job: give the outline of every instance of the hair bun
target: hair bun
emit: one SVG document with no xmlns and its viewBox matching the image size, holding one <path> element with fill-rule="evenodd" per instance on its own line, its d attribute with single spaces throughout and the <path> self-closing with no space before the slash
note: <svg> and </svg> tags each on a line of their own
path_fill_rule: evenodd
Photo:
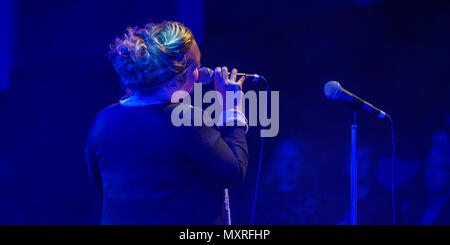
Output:
<svg viewBox="0 0 450 245">
<path fill-rule="evenodd" d="M 143 44 L 139 45 L 136 45 L 135 48 L 133 57 L 138 65 L 148 65 L 150 62 L 150 55 L 149 51 L 145 45 Z"/>
<path fill-rule="evenodd" d="M 149 33 L 150 32 L 146 29 L 143 29 L 141 34 L 142 36 L 142 37 L 146 43 L 150 43 L 151 41 L 151 35 L 153 34 Z"/>
<path fill-rule="evenodd" d="M 188 65 L 185 54 L 193 42 L 194 38 L 191 31 L 179 22 L 163 22 L 161 23 L 148 23 L 144 28 L 136 27 L 133 28 L 129 27 L 122 38 L 117 38 L 110 46 L 111 50 L 109 54 L 109 57 L 116 71 L 120 76 L 123 84 L 133 90 L 139 89 L 143 89 L 148 92 L 158 88 L 163 83 L 170 80 L 183 73 L 186 69 Z"/>
<path fill-rule="evenodd" d="M 129 51 L 128 47 L 125 46 L 121 46 L 119 49 L 119 54 L 122 55 L 129 55 L 130 52 Z"/>
</svg>

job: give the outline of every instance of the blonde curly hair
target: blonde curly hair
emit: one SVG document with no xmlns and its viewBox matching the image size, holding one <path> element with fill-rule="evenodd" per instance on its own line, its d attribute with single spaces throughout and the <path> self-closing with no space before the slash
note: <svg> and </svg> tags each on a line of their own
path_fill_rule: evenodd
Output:
<svg viewBox="0 0 450 245">
<path fill-rule="evenodd" d="M 133 28 L 128 28 L 123 38 L 116 38 L 114 42 L 110 45 L 109 57 L 115 70 L 120 77 L 123 86 L 133 91 L 152 93 L 159 89 L 164 82 L 171 80 L 181 75 L 179 78 L 183 78 L 187 67 L 190 65 L 186 56 L 187 52 L 194 40 L 192 31 L 179 22 L 166 21 L 161 23 L 147 23 L 144 28 L 135 27 Z"/>
</svg>

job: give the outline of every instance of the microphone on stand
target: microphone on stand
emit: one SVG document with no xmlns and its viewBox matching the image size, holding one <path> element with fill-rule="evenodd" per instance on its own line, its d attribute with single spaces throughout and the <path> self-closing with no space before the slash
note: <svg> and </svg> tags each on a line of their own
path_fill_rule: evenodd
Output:
<svg viewBox="0 0 450 245">
<path fill-rule="evenodd" d="M 363 109 L 376 116 L 382 119 L 386 118 L 388 119 L 390 118 L 388 114 L 369 103 L 363 100 L 357 96 L 346 90 L 336 81 L 330 81 L 325 84 L 324 89 L 324 93 L 328 99 L 338 99 L 346 102 L 351 104 L 355 108 L 359 109 Z"/>
<path fill-rule="evenodd" d="M 207 67 L 203 67 L 199 69 L 199 77 L 198 81 L 204 85 L 208 84 L 214 81 L 214 71 L 211 69 Z M 237 73 L 237 76 L 244 76 L 248 78 L 252 78 L 251 82 L 252 81 L 260 81 L 261 79 L 265 80 L 266 79 L 262 76 L 257 74 L 255 74 Z M 228 74 L 231 74 L 229 71 Z"/>
<path fill-rule="evenodd" d="M 396 212 L 395 189 L 395 183 L 394 178 L 395 174 L 395 153 L 394 126 L 393 121 L 389 115 L 367 102 L 343 88 L 337 81 L 328 81 L 324 87 L 324 93 L 328 99 L 337 99 L 342 100 L 350 104 L 355 109 L 363 109 L 382 119 L 387 118 L 391 127 L 392 157 L 391 176 L 391 190 L 392 212 L 392 223 L 396 225 Z M 357 207 L 357 181 L 356 158 L 356 146 L 357 116 L 356 110 L 354 110 L 353 117 L 353 124 L 351 127 L 351 161 L 350 165 L 351 179 L 350 191 L 351 201 L 351 212 L 350 216 L 351 220 L 351 224 L 356 225 Z"/>
</svg>

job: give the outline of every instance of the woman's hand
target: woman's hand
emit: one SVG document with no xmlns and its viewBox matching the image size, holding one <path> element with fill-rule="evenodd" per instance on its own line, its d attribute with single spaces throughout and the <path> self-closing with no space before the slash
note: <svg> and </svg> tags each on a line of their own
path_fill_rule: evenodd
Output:
<svg viewBox="0 0 450 245">
<path fill-rule="evenodd" d="M 231 72 L 230 77 L 228 73 L 228 68 L 224 66 L 225 67 L 217 67 L 214 72 L 215 90 L 219 92 L 222 96 L 223 100 L 223 106 L 224 110 L 230 109 L 234 109 L 242 112 L 242 98 L 243 96 L 242 87 L 245 80 L 245 76 L 243 76 L 236 82 L 237 73 L 237 69 L 234 68 Z M 231 98 L 235 98 L 234 103 L 231 101 L 227 103 L 226 96 L 226 91 L 231 91 Z"/>
</svg>

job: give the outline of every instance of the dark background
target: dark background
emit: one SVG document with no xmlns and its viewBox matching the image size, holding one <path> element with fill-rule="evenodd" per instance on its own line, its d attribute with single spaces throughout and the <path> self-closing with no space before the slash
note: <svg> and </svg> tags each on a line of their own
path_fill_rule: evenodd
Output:
<svg viewBox="0 0 450 245">
<path fill-rule="evenodd" d="M 329 217 L 320 223 L 335 224 L 344 218 L 348 179 L 346 165 L 348 161 L 351 111 L 344 105 L 326 100 L 322 91 L 326 81 L 337 80 L 347 89 L 355 93 L 392 115 L 396 128 L 397 157 L 404 162 L 419 162 L 418 176 L 422 173 L 423 163 L 430 146 L 430 136 L 437 130 L 444 128 L 444 122 L 449 113 L 450 1 L 357 1 L 353 0 L 287 1 L 142 1 L 133 0 L 61 1 L 20 1 L 10 1 L 10 30 L 0 38 L 10 40 L 9 88 L 0 92 L 0 224 L 97 224 L 99 215 L 98 199 L 90 182 L 83 154 L 87 130 L 96 113 L 104 107 L 117 101 L 121 94 L 118 77 L 107 60 L 108 45 L 117 36 L 122 35 L 127 26 L 142 25 L 149 21 L 178 20 L 192 28 L 199 42 L 202 53 L 202 64 L 213 68 L 220 65 L 235 67 L 244 72 L 262 74 L 269 80 L 272 90 L 280 90 L 280 131 L 277 137 L 267 138 L 264 159 L 268 158 L 277 142 L 288 136 L 300 137 L 309 147 L 309 165 L 316 175 L 310 186 L 320 192 L 343 197 L 327 200 Z M 256 176 L 260 141 L 258 128 L 252 128 L 248 135 L 251 155 L 247 178 L 242 186 L 231 190 L 234 223 L 248 224 Z M 361 113 L 359 123 L 359 145 L 375 145 L 377 158 L 387 159 L 391 156 L 390 129 L 387 123 Z M 415 196 L 422 185 L 411 183 L 399 188 L 399 201 Z M 246 89 L 265 90 L 262 84 L 247 82 Z M 408 164 L 399 164 L 398 171 L 399 175 L 410 170 Z M 390 169 L 388 164 L 385 172 L 389 173 Z M 267 163 L 263 160 L 263 171 Z"/>
</svg>

